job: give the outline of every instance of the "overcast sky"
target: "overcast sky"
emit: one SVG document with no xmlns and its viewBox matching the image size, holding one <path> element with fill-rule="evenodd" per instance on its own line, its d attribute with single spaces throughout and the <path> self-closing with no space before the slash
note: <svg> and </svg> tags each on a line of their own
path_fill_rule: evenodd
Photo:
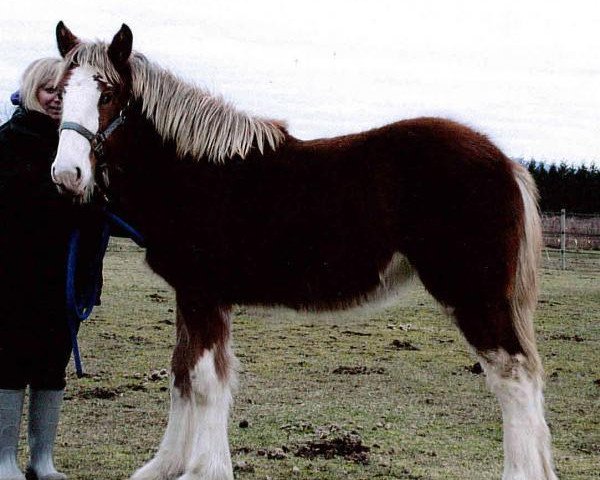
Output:
<svg viewBox="0 0 600 480">
<path fill-rule="evenodd" d="M 188 80 L 225 96 L 240 108 L 258 115 L 286 120 L 293 135 L 306 139 L 355 132 L 404 118 L 425 115 L 450 117 L 484 132 L 511 157 L 573 163 L 600 164 L 600 2 L 592 0 L 412 0 L 266 0 L 212 1 L 36 0 L 3 0 L 0 21 L 0 105 L 17 88 L 20 75 L 29 62 L 41 56 L 56 55 L 54 28 L 60 19 L 76 34 L 87 39 L 110 39 L 123 22 L 128 24 L 134 33 L 134 48 Z"/>
</svg>

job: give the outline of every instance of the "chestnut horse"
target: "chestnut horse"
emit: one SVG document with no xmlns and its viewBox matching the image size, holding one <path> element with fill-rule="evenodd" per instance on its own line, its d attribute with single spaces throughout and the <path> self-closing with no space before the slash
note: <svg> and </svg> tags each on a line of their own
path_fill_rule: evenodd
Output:
<svg viewBox="0 0 600 480">
<path fill-rule="evenodd" d="M 60 140 L 51 175 L 61 190 L 86 200 L 95 187 L 116 200 L 147 241 L 147 263 L 175 289 L 177 306 L 177 340 L 172 359 L 171 405 L 168 425 L 156 457 L 134 474 L 132 479 L 233 479 L 227 428 L 234 372 L 229 313 L 233 304 L 283 306 L 307 310 L 339 309 L 392 297 L 412 272 L 451 315 L 483 365 L 489 386 L 499 400 L 504 420 L 504 480 L 554 480 L 549 431 L 544 418 L 542 370 L 532 322 L 537 294 L 537 272 L 541 233 L 535 185 L 525 169 L 510 160 L 484 136 L 454 122 L 435 118 L 410 119 L 361 133 L 329 139 L 302 141 L 291 136 L 282 123 L 249 116 L 219 98 L 187 83 L 132 50 L 132 31 L 124 24 L 110 43 L 81 41 L 61 23 L 57 27 L 58 46 L 66 64 L 60 82 L 65 94 Z"/>
</svg>

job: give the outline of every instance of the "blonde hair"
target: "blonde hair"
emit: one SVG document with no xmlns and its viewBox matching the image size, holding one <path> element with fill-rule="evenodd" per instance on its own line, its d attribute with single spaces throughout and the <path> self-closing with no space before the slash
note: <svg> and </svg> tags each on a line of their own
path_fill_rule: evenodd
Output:
<svg viewBox="0 0 600 480">
<path fill-rule="evenodd" d="M 61 59 L 48 57 L 39 59 L 31 63 L 25 70 L 21 79 L 20 90 L 21 103 L 23 107 L 29 110 L 34 110 L 42 113 L 46 113 L 38 99 L 38 92 L 40 88 L 45 86 L 48 82 L 56 83 L 61 70 Z"/>
</svg>

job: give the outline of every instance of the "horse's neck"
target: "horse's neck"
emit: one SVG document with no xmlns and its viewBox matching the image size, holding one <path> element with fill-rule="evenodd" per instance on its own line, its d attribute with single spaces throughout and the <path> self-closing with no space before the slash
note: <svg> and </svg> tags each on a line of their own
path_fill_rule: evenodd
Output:
<svg viewBox="0 0 600 480">
<path fill-rule="evenodd" d="M 149 206 L 156 202 L 160 202 L 161 193 L 160 184 L 172 182 L 169 166 L 175 159 L 175 151 L 174 147 L 163 141 L 152 126 L 151 122 L 140 116 L 129 115 L 130 123 L 128 133 L 119 152 L 117 161 L 119 168 L 115 174 L 119 177 L 115 182 L 111 182 L 111 186 L 116 188 L 115 195 L 126 208 L 132 210 L 131 214 L 137 216 L 144 211 L 144 206 Z"/>
</svg>

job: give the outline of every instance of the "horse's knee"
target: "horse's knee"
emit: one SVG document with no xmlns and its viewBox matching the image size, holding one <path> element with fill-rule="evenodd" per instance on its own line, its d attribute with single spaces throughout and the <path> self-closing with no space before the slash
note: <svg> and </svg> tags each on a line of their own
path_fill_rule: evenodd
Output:
<svg viewBox="0 0 600 480">
<path fill-rule="evenodd" d="M 189 373 L 189 378 L 191 393 L 195 397 L 196 401 L 202 404 L 227 401 L 225 402 L 229 403 L 231 395 L 231 391 L 235 378 L 233 366 L 234 358 L 228 346 L 223 345 L 206 351 L 197 359 L 196 363 Z"/>
<path fill-rule="evenodd" d="M 174 377 L 174 386 L 179 389 L 184 396 L 199 395 L 218 389 L 220 385 L 228 385 L 232 382 L 234 358 L 230 346 L 230 325 L 228 309 L 216 307 L 212 308 L 201 308 L 194 305 L 187 304 L 183 299 L 179 299 L 177 315 L 177 340 L 172 359 L 172 369 Z"/>
</svg>

